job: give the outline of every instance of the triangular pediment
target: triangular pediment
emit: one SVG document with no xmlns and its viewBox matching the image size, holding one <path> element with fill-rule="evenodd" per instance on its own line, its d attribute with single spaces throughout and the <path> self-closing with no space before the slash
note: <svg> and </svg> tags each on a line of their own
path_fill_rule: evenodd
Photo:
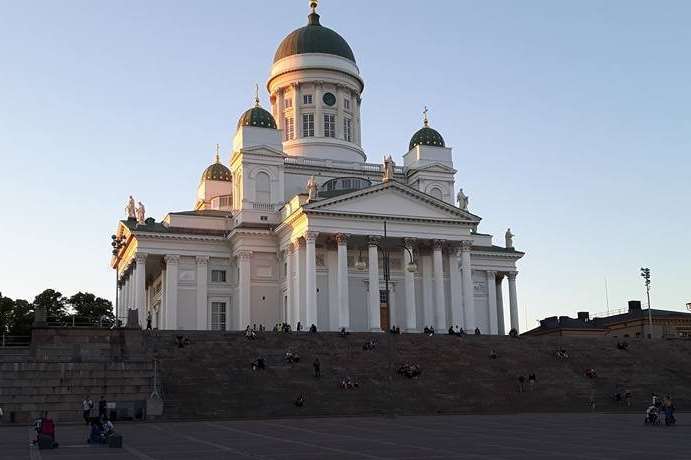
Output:
<svg viewBox="0 0 691 460">
<path fill-rule="evenodd" d="M 362 215 L 391 216 L 396 217 L 429 220 L 452 220 L 462 222 L 479 222 L 481 218 L 398 182 L 391 181 L 347 194 L 310 203 L 303 207 L 308 211 Z"/>
<path fill-rule="evenodd" d="M 457 171 L 453 168 L 445 164 L 438 162 L 430 163 L 423 166 L 412 168 L 409 171 L 410 174 L 414 174 L 416 172 L 423 171 L 428 172 L 451 173 L 456 173 Z"/>
</svg>

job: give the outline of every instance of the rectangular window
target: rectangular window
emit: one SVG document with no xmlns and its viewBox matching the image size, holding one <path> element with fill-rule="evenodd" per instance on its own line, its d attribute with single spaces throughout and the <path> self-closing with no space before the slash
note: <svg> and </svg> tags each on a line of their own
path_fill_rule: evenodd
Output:
<svg viewBox="0 0 691 460">
<path fill-rule="evenodd" d="M 211 302 L 211 330 L 226 330 L 226 302 Z"/>
<path fill-rule="evenodd" d="M 324 137 L 335 137 L 335 118 L 336 118 L 334 114 L 324 114 Z"/>
<path fill-rule="evenodd" d="M 313 98 L 311 94 L 307 94 L 303 95 L 303 104 L 306 105 L 311 105 L 313 102 Z"/>
<path fill-rule="evenodd" d="M 284 100 L 284 104 L 285 108 L 291 108 L 292 106 L 292 100 L 291 98 L 287 98 Z"/>
<path fill-rule="evenodd" d="M 225 208 L 233 206 L 231 201 L 232 197 L 229 195 L 226 196 L 221 196 L 219 200 L 219 204 L 221 208 Z"/>
<path fill-rule="evenodd" d="M 344 98 L 344 109 L 346 110 L 350 110 L 350 99 L 346 98 Z"/>
<path fill-rule="evenodd" d="M 388 304 L 388 295 L 389 293 L 385 290 L 380 290 L 380 303 L 389 305 Z"/>
<path fill-rule="evenodd" d="M 285 119 L 285 140 L 291 140 L 295 138 L 295 127 L 294 118 L 290 117 Z"/>
<path fill-rule="evenodd" d="M 224 270 L 212 270 L 211 273 L 211 281 L 214 282 L 221 283 L 225 283 L 226 281 L 226 271 Z"/>
<path fill-rule="evenodd" d="M 314 137 L 314 113 L 303 113 L 303 124 L 302 129 L 303 133 L 303 137 Z"/>
<path fill-rule="evenodd" d="M 352 120 L 348 117 L 344 118 L 344 140 L 351 142 L 352 140 Z"/>
</svg>

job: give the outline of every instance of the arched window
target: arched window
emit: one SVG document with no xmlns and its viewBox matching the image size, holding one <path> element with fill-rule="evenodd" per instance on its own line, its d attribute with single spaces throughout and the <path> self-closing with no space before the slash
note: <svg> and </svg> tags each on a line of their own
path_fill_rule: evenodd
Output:
<svg viewBox="0 0 691 460">
<path fill-rule="evenodd" d="M 443 198 L 443 195 L 441 190 L 437 187 L 434 187 L 430 189 L 428 193 L 432 196 L 440 200 L 444 199 Z"/>
<path fill-rule="evenodd" d="M 255 202 L 260 203 L 271 203 L 271 189 L 270 178 L 268 174 L 264 172 L 258 172 L 255 177 Z"/>
</svg>

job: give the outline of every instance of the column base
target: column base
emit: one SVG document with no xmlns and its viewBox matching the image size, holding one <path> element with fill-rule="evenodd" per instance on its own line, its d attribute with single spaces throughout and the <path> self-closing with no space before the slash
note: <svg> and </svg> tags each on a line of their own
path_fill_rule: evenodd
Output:
<svg viewBox="0 0 691 460">
<path fill-rule="evenodd" d="M 369 332 L 374 333 L 383 333 L 384 331 L 380 328 L 371 328 L 370 327 Z"/>
<path fill-rule="evenodd" d="M 410 328 L 412 329 L 404 329 L 403 333 L 419 333 L 420 331 L 415 328 Z"/>
</svg>

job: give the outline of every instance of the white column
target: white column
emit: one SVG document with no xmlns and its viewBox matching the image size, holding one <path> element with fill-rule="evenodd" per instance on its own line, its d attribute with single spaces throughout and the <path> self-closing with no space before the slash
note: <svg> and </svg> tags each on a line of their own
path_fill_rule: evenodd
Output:
<svg viewBox="0 0 691 460">
<path fill-rule="evenodd" d="M 498 335 L 505 335 L 506 333 L 505 329 L 504 316 L 503 298 L 502 291 L 502 286 L 503 274 L 499 274 L 496 278 L 496 297 L 497 307 L 498 329 Z"/>
<path fill-rule="evenodd" d="M 210 325 L 208 321 L 208 264 L 209 256 L 197 256 L 196 261 L 197 267 L 196 286 L 197 300 L 196 298 L 197 317 L 196 321 L 197 325 L 197 330 L 205 330 L 210 329 Z"/>
<path fill-rule="evenodd" d="M 463 328 L 463 318 L 462 291 L 461 287 L 462 281 L 460 270 L 461 256 L 461 250 L 460 245 L 457 244 L 449 249 L 449 272 L 450 286 L 451 308 L 451 325 Z"/>
<path fill-rule="evenodd" d="M 166 264 L 165 287 L 166 304 L 165 309 L 166 313 L 165 322 L 166 329 L 170 330 L 174 330 L 178 329 L 177 324 L 178 282 L 178 269 L 179 255 L 167 255 L 164 257 Z"/>
<path fill-rule="evenodd" d="M 422 263 L 422 266 L 423 312 L 423 326 L 434 326 L 434 303 L 433 280 L 432 259 L 431 254 L 419 257 Z"/>
<path fill-rule="evenodd" d="M 411 255 L 415 249 L 415 239 L 405 239 L 404 242 L 406 248 L 403 252 L 404 268 L 403 266 L 404 274 L 405 291 L 406 299 L 406 319 L 405 332 L 417 332 L 416 313 L 416 303 L 415 280 L 415 272 L 408 271 L 408 265 L 415 262 Z"/>
<path fill-rule="evenodd" d="M 497 298 L 496 295 L 496 272 L 492 271 L 488 271 L 487 274 L 488 298 L 489 302 L 489 333 L 493 335 L 497 335 L 498 333 Z"/>
<path fill-rule="evenodd" d="M 448 328 L 446 320 L 446 303 L 444 285 L 443 260 L 442 250 L 443 244 L 443 240 L 433 240 L 433 265 L 434 275 L 435 297 L 435 327 L 438 331 L 442 331 Z"/>
<path fill-rule="evenodd" d="M 293 316 L 291 326 L 295 329 L 299 320 L 304 328 L 306 322 L 305 303 L 305 292 L 304 288 L 305 284 L 305 240 L 301 238 L 295 243 L 296 247 L 294 255 L 295 259 L 294 264 L 295 268 L 294 289 L 294 305 Z"/>
<path fill-rule="evenodd" d="M 517 300 L 516 281 L 517 272 L 508 272 L 509 286 L 510 315 L 511 327 L 513 329 L 515 329 L 518 333 L 519 329 L 518 304 Z"/>
<path fill-rule="evenodd" d="M 326 259 L 328 272 L 329 312 L 329 330 L 336 331 L 339 329 L 340 317 L 339 288 L 338 279 L 339 274 L 338 257 L 338 251 L 333 248 L 329 248 L 327 252 Z"/>
<path fill-rule="evenodd" d="M 370 331 L 375 332 L 381 331 L 380 316 L 380 293 L 378 257 L 378 246 L 380 239 L 377 237 L 370 237 L 368 247 L 368 270 L 369 286 L 368 305 L 369 327 Z"/>
<path fill-rule="evenodd" d="M 302 107 L 303 103 L 302 98 L 302 91 L 300 87 L 300 83 L 295 82 L 291 84 L 293 91 L 293 110 L 295 121 L 295 139 L 303 138 L 302 123 L 302 114 L 303 112 Z"/>
<path fill-rule="evenodd" d="M 147 254 L 143 253 L 137 253 L 135 257 L 136 263 L 136 288 L 135 299 L 136 307 L 138 311 L 139 323 L 143 329 L 146 325 L 146 258 Z"/>
<path fill-rule="evenodd" d="M 347 245 L 348 235 L 340 233 L 336 235 L 337 243 L 337 263 L 338 267 L 337 284 L 339 303 L 339 329 L 342 328 L 350 329 L 349 289 L 347 250 Z"/>
<path fill-rule="evenodd" d="M 316 272 L 316 244 L 317 232 L 307 232 L 305 236 L 306 244 L 306 251 L 305 256 L 306 260 L 305 265 L 306 276 L 305 283 L 306 324 L 305 325 L 307 329 L 313 324 L 318 327 L 317 311 Z"/>
<path fill-rule="evenodd" d="M 242 250 L 237 252 L 237 260 L 239 271 L 238 294 L 238 312 L 239 310 L 237 330 L 243 330 L 249 325 L 251 325 L 250 306 L 251 282 L 251 263 L 250 265 L 252 251 Z"/>
<path fill-rule="evenodd" d="M 474 330 L 476 326 L 474 306 L 474 292 L 472 280 L 471 253 L 471 241 L 463 241 L 461 246 L 462 272 L 462 280 L 464 315 L 464 329 L 468 331 Z"/>
<path fill-rule="evenodd" d="M 162 268 L 162 272 L 161 274 L 162 280 L 161 290 L 162 288 L 161 299 L 161 304 L 160 308 L 158 328 L 161 330 L 166 330 L 167 304 L 167 293 L 166 295 L 167 287 L 166 279 L 167 281 L 167 275 L 166 264 L 164 264 Z"/>
<path fill-rule="evenodd" d="M 285 323 L 293 324 L 294 294 L 294 260 L 295 246 L 291 241 L 286 248 L 286 260 L 287 264 L 286 275 L 287 303 Z"/>
</svg>

